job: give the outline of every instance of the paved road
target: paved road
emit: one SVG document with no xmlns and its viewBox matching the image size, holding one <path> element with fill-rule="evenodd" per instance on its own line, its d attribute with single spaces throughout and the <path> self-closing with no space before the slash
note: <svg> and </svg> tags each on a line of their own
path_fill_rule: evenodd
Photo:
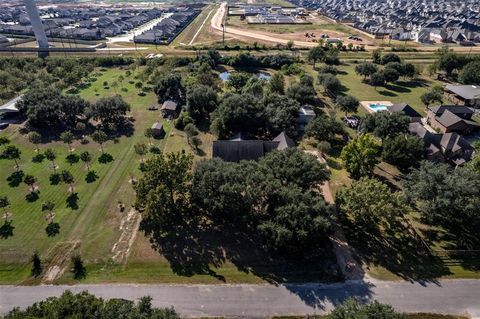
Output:
<svg viewBox="0 0 480 319">
<path fill-rule="evenodd" d="M 323 313 L 332 309 L 333 305 L 338 304 L 350 296 L 365 300 L 375 299 L 392 305 L 401 311 L 416 312 L 432 312 L 456 314 L 468 314 L 474 318 L 480 318 L 480 280 L 446 280 L 432 283 L 385 282 L 373 281 L 369 283 L 355 282 L 327 285 L 317 284 L 273 286 L 269 285 L 124 285 L 31 286 L 0 286 L 0 313 L 4 313 L 15 306 L 25 307 L 33 302 L 56 295 L 67 289 L 77 292 L 85 290 L 105 298 L 122 298 L 134 300 L 146 295 L 151 295 L 155 306 L 162 307 L 174 306 L 181 314 L 187 317 L 214 316 L 237 316 L 260 317 L 276 315 L 285 315 Z"/>
</svg>

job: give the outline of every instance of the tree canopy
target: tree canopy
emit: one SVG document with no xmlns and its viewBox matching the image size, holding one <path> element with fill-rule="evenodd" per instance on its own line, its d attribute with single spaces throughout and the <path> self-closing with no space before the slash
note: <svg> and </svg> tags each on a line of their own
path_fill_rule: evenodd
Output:
<svg viewBox="0 0 480 319">
<path fill-rule="evenodd" d="M 176 319 L 180 318 L 173 308 L 153 308 L 151 302 L 151 297 L 141 297 L 137 304 L 132 301 L 121 299 L 111 299 L 107 301 L 97 297 L 85 291 L 77 294 L 74 294 L 67 290 L 59 297 L 50 297 L 45 300 L 36 303 L 24 309 L 16 308 L 5 315 L 5 319 L 43 318 L 58 319 L 72 319 L 76 318 L 91 319 L 114 319 L 119 318 L 132 319 L 136 318 L 151 319 Z"/>
<path fill-rule="evenodd" d="M 350 141 L 342 150 L 341 157 L 345 165 L 346 170 L 350 173 L 353 178 L 357 179 L 364 176 L 369 176 L 379 161 L 377 157 L 380 155 L 380 145 L 377 141 L 371 134 L 367 133 L 368 134 L 362 134 L 355 139 Z"/>
<path fill-rule="evenodd" d="M 156 93 L 159 103 L 162 103 L 168 100 L 172 100 L 178 103 L 183 103 L 185 96 L 185 89 L 182 83 L 182 78 L 180 74 L 170 73 L 157 79 L 156 80 L 156 84 L 154 88 L 154 92 Z"/>
<path fill-rule="evenodd" d="M 353 224 L 360 230 L 363 228 L 375 231 L 389 229 L 391 224 L 405 213 L 406 209 L 406 204 L 404 196 L 399 192 L 391 192 L 387 185 L 375 179 L 366 178 L 362 178 L 354 182 L 349 186 L 340 190 L 336 199 L 337 206 L 343 217 Z"/>
<path fill-rule="evenodd" d="M 400 112 L 396 112 L 392 113 L 388 112 L 378 112 L 366 115 L 362 122 L 361 126 L 363 131 L 366 132 L 372 133 L 376 136 L 382 139 L 395 137 L 400 134 L 404 133 L 408 133 L 410 121 L 409 117 L 404 114 Z"/>
<path fill-rule="evenodd" d="M 414 170 L 406 176 L 403 184 L 406 193 L 411 201 L 417 208 L 425 221 L 431 224 L 444 227 L 454 237 L 453 240 L 458 247 L 466 249 L 477 249 L 479 244 L 478 228 L 480 230 L 480 216 L 477 211 L 480 206 L 480 175 L 466 167 L 458 167 L 454 169 L 450 166 L 446 164 L 438 164 L 424 161 L 419 168 Z"/>
<path fill-rule="evenodd" d="M 210 113 L 216 109 L 218 105 L 218 96 L 215 90 L 208 86 L 202 85 L 197 85 L 188 88 L 187 93 L 186 101 L 187 105 L 187 111 L 190 116 L 197 121 L 208 118 Z"/>
</svg>

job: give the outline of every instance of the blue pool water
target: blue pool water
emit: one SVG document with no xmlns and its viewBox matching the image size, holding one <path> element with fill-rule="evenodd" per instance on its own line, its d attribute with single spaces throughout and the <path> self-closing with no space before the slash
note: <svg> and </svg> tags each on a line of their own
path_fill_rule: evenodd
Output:
<svg viewBox="0 0 480 319">
<path fill-rule="evenodd" d="M 229 77 L 231 72 L 226 71 L 224 72 L 223 72 L 219 74 L 219 78 L 223 81 L 227 81 Z"/>
<path fill-rule="evenodd" d="M 271 76 L 269 73 L 263 72 L 259 72 L 261 73 L 257 73 L 256 75 L 259 79 L 264 80 L 268 80 L 272 77 Z"/>
<path fill-rule="evenodd" d="M 260 72 L 256 74 L 257 77 L 262 80 L 269 80 L 271 77 L 272 76 L 268 73 L 264 72 Z M 226 71 L 219 74 L 219 78 L 223 81 L 227 81 L 228 80 L 230 75 L 233 72 Z"/>
<path fill-rule="evenodd" d="M 387 106 L 382 104 L 369 104 L 368 107 L 374 112 L 383 111 L 387 110 Z"/>
</svg>

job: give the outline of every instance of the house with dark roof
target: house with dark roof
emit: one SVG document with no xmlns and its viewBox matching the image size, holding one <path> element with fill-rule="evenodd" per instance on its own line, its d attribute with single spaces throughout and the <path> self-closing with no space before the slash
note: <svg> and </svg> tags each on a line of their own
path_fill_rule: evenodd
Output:
<svg viewBox="0 0 480 319">
<path fill-rule="evenodd" d="M 411 122 L 420 122 L 422 117 L 416 110 L 406 103 L 398 103 L 400 104 L 395 104 L 387 106 L 387 108 L 388 112 L 393 113 L 398 113 L 400 112 L 404 114 L 409 117 L 410 117 Z"/>
<path fill-rule="evenodd" d="M 409 127 L 410 133 L 422 139 L 425 145 L 427 159 L 436 162 L 448 162 L 458 166 L 460 166 L 471 160 L 474 150 L 470 143 L 457 133 L 450 133 L 440 134 L 429 132 L 420 122 L 412 122 Z"/>
<path fill-rule="evenodd" d="M 427 108 L 427 116 L 426 120 L 429 125 L 443 133 L 449 133 L 454 132 L 462 134 L 470 134 L 480 130 L 480 124 L 471 119 L 474 113 L 474 112 L 471 108 L 464 106 L 436 106 Z"/>
<path fill-rule="evenodd" d="M 163 117 L 167 118 L 171 118 L 175 117 L 178 113 L 178 104 L 173 101 L 169 100 L 166 100 L 162 105 L 160 109 L 161 112 Z"/>
<path fill-rule="evenodd" d="M 213 158 L 219 158 L 227 162 L 239 162 L 243 160 L 256 160 L 264 156 L 268 153 L 275 150 L 283 150 L 288 148 L 295 147 L 295 142 L 282 132 L 271 141 L 259 140 L 247 140 L 240 134 L 229 140 L 219 140 L 213 142 L 212 153 Z"/>
<path fill-rule="evenodd" d="M 473 85 L 459 85 L 447 84 L 444 89 L 444 93 L 448 100 L 452 102 L 457 105 L 476 107 L 480 107 L 480 87 Z"/>
</svg>

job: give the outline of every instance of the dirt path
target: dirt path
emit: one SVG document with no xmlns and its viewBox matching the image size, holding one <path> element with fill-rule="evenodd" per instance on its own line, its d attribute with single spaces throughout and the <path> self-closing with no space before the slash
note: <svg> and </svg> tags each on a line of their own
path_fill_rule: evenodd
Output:
<svg viewBox="0 0 480 319">
<path fill-rule="evenodd" d="M 225 27 L 225 33 L 238 36 L 264 41 L 282 44 L 285 45 L 291 40 L 281 38 L 250 31 L 243 30 L 230 27 Z M 218 31 L 222 31 L 222 26 L 220 26 L 224 23 L 227 7 L 227 3 L 223 2 L 219 7 L 217 11 L 211 21 L 212 28 Z M 298 41 L 294 41 L 294 45 L 298 47 L 314 47 L 318 46 L 318 43 L 312 42 Z"/>
<path fill-rule="evenodd" d="M 330 238 L 335 252 L 337 263 L 341 270 L 346 280 L 361 280 L 366 279 L 366 275 L 360 264 L 356 260 L 353 256 L 352 249 L 349 245 L 340 224 L 335 220 L 332 225 L 334 231 Z M 337 212 L 333 195 L 328 181 L 326 181 L 321 187 L 322 193 L 326 202 L 334 207 L 335 215 Z M 320 163 L 326 164 L 326 161 L 318 151 L 304 151 L 315 156 L 316 156 Z"/>
</svg>

